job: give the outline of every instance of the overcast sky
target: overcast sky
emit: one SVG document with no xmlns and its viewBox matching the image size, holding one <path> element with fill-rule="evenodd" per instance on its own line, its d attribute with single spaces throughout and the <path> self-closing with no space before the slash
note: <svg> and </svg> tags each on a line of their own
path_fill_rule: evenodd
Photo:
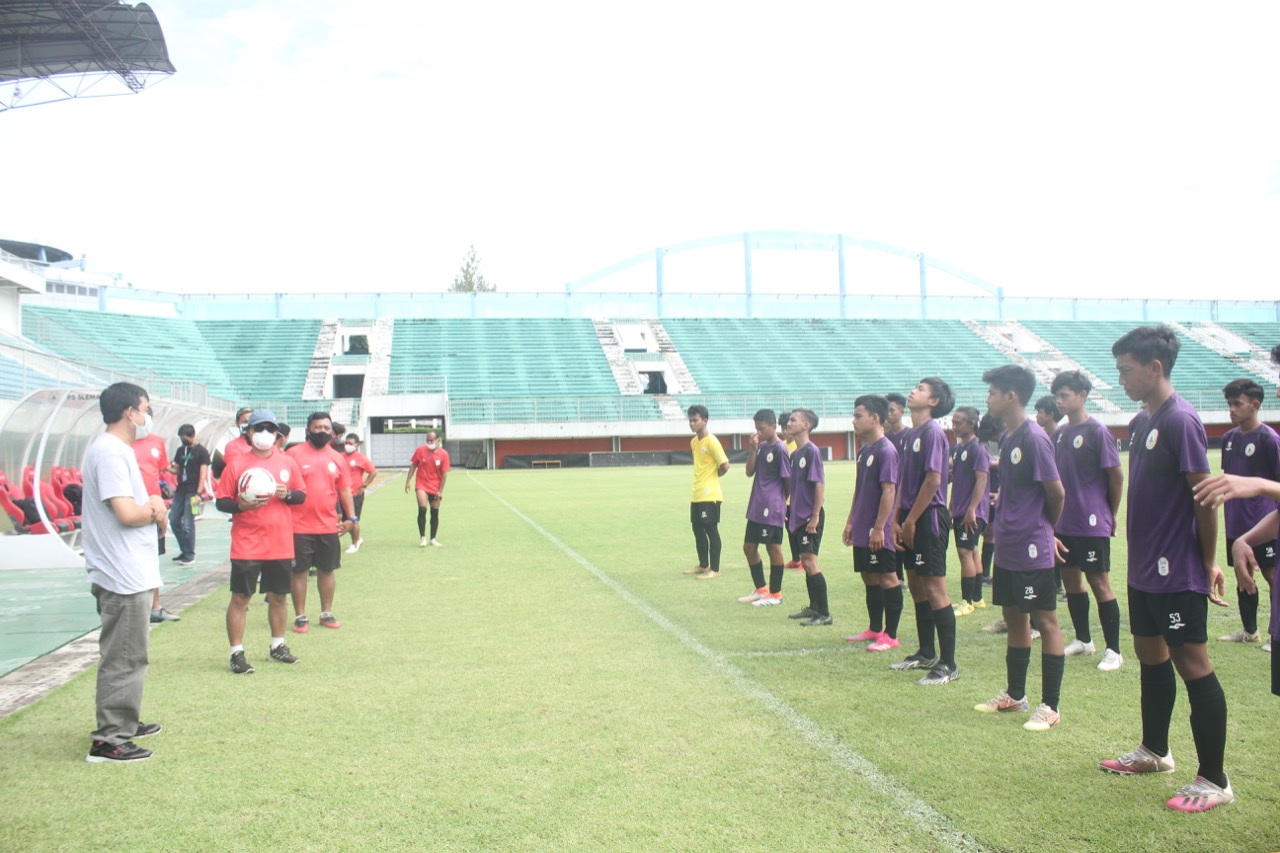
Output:
<svg viewBox="0 0 1280 853">
<path fill-rule="evenodd" d="M 485 275 L 502 290 L 553 290 L 623 258 L 682 241 L 743 230 L 785 229 L 838 232 L 924 251 L 1017 294 L 1280 298 L 1280 52 L 1275 46 L 1280 10 L 1274 3 L 1012 3 L 490 2 L 273 0 L 152 0 L 178 74 L 138 96 L 67 102 L 0 113 L 0 154 L 6 162 L 0 236 L 57 245 L 143 287 L 185 291 L 444 290 L 474 243 Z M 766 288 L 835 288 L 833 258 L 776 252 L 760 262 Z M 705 253 L 671 286 L 739 286 L 741 252 Z M 867 266 L 870 290 L 912 288 L 915 267 L 898 261 Z"/>
</svg>

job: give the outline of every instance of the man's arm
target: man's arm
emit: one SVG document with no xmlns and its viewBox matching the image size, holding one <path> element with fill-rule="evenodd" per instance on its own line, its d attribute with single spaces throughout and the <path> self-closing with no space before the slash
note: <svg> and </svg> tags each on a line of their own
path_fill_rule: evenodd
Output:
<svg viewBox="0 0 1280 853">
<path fill-rule="evenodd" d="M 815 489 L 814 496 L 814 507 L 812 516 L 806 526 L 807 533 L 816 533 L 821 511 L 824 503 L 825 491 L 825 482 L 819 482 L 814 484 Z"/>
<path fill-rule="evenodd" d="M 896 502 L 896 484 L 892 482 L 886 482 L 881 484 L 881 496 L 873 528 L 870 534 L 869 547 L 871 551 L 878 551 L 884 549 L 884 529 L 891 515 Z"/>
<path fill-rule="evenodd" d="M 1225 578 L 1216 560 L 1218 522 L 1216 505 L 1206 506 L 1195 500 L 1193 504 L 1202 561 L 1209 585 L 1209 598 L 1212 603 L 1224 607 L 1229 606 L 1223 597 L 1225 593 Z M 1209 478 L 1209 473 L 1195 472 L 1185 474 L 1188 483 L 1194 491 L 1198 484 Z"/>
<path fill-rule="evenodd" d="M 1065 500 L 1065 489 L 1060 480 L 1049 480 L 1041 483 L 1044 492 L 1046 516 L 1051 526 L 1056 526 L 1064 506 Z"/>
<path fill-rule="evenodd" d="M 976 511 L 983 501 L 988 500 L 987 489 L 988 475 L 987 471 L 975 471 L 975 482 L 969 504 L 964 517 L 965 528 L 973 532 L 977 528 Z"/>
<path fill-rule="evenodd" d="M 407 475 L 404 489 L 405 493 L 408 493 L 417 469 L 417 464 L 412 464 Z"/>
<path fill-rule="evenodd" d="M 161 519 L 165 517 L 165 511 L 163 500 L 158 496 L 150 496 L 146 502 L 139 504 L 134 498 L 127 496 L 118 496 L 107 499 L 117 520 L 122 526 L 131 527 L 140 527 L 155 523 L 159 524 Z"/>
<path fill-rule="evenodd" d="M 1107 477 L 1108 503 L 1113 519 L 1117 518 L 1122 500 L 1124 477 L 1122 467 L 1115 466 L 1106 469 Z"/>
<path fill-rule="evenodd" d="M 1212 477 L 1207 476 L 1194 485 L 1193 490 L 1198 503 L 1209 506 L 1215 506 L 1232 499 L 1264 496 L 1280 501 L 1280 482 L 1260 477 L 1246 477 L 1237 475 L 1224 474 Z"/>
</svg>

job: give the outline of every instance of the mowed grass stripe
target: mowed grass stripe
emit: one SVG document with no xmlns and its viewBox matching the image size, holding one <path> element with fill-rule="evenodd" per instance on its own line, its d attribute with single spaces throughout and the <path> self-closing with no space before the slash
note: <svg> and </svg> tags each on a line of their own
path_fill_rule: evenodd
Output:
<svg viewBox="0 0 1280 853">
<path fill-rule="evenodd" d="M 882 808 L 901 814 L 914 822 L 947 849 L 973 851 L 984 849 L 978 842 L 955 827 L 949 819 L 934 809 L 912 792 L 882 772 L 878 767 L 761 685 L 750 678 L 724 655 L 710 648 L 689 631 L 672 621 L 603 570 L 482 483 L 481 487 L 534 530 L 603 583 L 631 606 L 699 655 L 721 676 L 741 692 L 753 699 L 795 733 L 834 762 L 855 774 L 859 783 L 868 785 L 886 798 Z"/>
</svg>

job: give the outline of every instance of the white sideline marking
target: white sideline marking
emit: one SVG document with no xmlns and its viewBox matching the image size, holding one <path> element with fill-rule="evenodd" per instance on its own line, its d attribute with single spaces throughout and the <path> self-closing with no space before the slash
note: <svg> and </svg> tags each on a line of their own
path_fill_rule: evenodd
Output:
<svg viewBox="0 0 1280 853">
<path fill-rule="evenodd" d="M 797 649 L 753 650 L 743 651 L 723 652 L 719 653 L 727 658 L 797 657 L 814 655 L 843 654 L 854 652 L 865 652 L 865 646 L 851 644 L 845 647 L 820 647 Z"/>
<path fill-rule="evenodd" d="M 625 601 L 705 659 L 720 674 L 741 691 L 756 700 L 814 747 L 827 755 L 839 765 L 851 771 L 877 792 L 886 796 L 893 808 L 906 815 L 942 845 L 951 850 L 977 853 L 986 849 L 977 840 L 957 828 L 952 821 L 881 770 L 877 766 L 765 688 L 753 681 L 723 654 L 712 649 L 660 612 L 493 491 L 477 478 L 471 478 L 480 488 L 620 596 Z"/>
</svg>

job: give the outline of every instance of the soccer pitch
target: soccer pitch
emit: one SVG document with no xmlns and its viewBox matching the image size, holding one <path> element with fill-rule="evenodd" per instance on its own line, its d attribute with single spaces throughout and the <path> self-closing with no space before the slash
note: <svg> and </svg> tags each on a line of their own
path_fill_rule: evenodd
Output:
<svg viewBox="0 0 1280 853">
<path fill-rule="evenodd" d="M 828 464 L 827 527 L 820 562 L 829 582 L 835 627 L 803 628 L 785 617 L 806 602 L 802 573 L 787 572 L 783 607 L 757 608 L 736 603 L 752 586 L 740 548 L 749 482 L 738 464 L 725 478 L 723 578 L 703 581 L 681 574 L 696 561 L 688 518 L 690 468 L 452 472 L 441 516 L 440 549 L 417 547 L 416 506 L 397 473 L 365 502 L 363 551 L 343 558 L 335 610 L 344 627 L 288 637 L 300 665 L 269 662 L 265 606 L 252 605 L 245 647 L 258 672 L 235 677 L 226 670 L 225 591 L 212 595 L 153 632 L 143 719 L 164 724 L 164 732 L 144 742 L 156 757 L 131 767 L 84 764 L 93 722 L 93 670 L 0 724 L 0 849 L 7 850 L 577 850 L 1073 850 L 1268 851 L 1280 849 L 1279 700 L 1269 694 L 1269 658 L 1254 645 L 1210 644 L 1230 708 L 1226 764 L 1238 801 L 1202 816 L 1174 813 L 1162 804 L 1196 772 L 1182 683 L 1171 732 L 1175 775 L 1128 779 L 1100 772 L 1097 762 L 1132 749 L 1139 740 L 1138 667 L 1124 632 L 1125 667 L 1113 674 L 1096 671 L 1097 657 L 1068 658 L 1062 694 L 1063 722 L 1047 734 L 1025 732 L 1023 715 L 988 717 L 971 709 L 1004 687 L 1005 640 L 979 630 L 998 615 L 991 607 L 958 621 L 960 681 L 931 689 L 887 667 L 902 654 L 871 655 L 843 639 L 867 627 L 862 587 L 838 538 L 853 490 L 853 465 Z M 1234 607 L 1210 612 L 1211 638 L 1240 627 Z M 1123 538 L 1117 540 L 1112 581 L 1125 607 Z M 914 649 L 915 625 L 909 605 L 902 624 L 903 655 Z M 1027 685 L 1033 703 L 1039 697 L 1040 660 L 1034 652 Z M 960 584 L 952 549 L 952 596 Z"/>
</svg>

